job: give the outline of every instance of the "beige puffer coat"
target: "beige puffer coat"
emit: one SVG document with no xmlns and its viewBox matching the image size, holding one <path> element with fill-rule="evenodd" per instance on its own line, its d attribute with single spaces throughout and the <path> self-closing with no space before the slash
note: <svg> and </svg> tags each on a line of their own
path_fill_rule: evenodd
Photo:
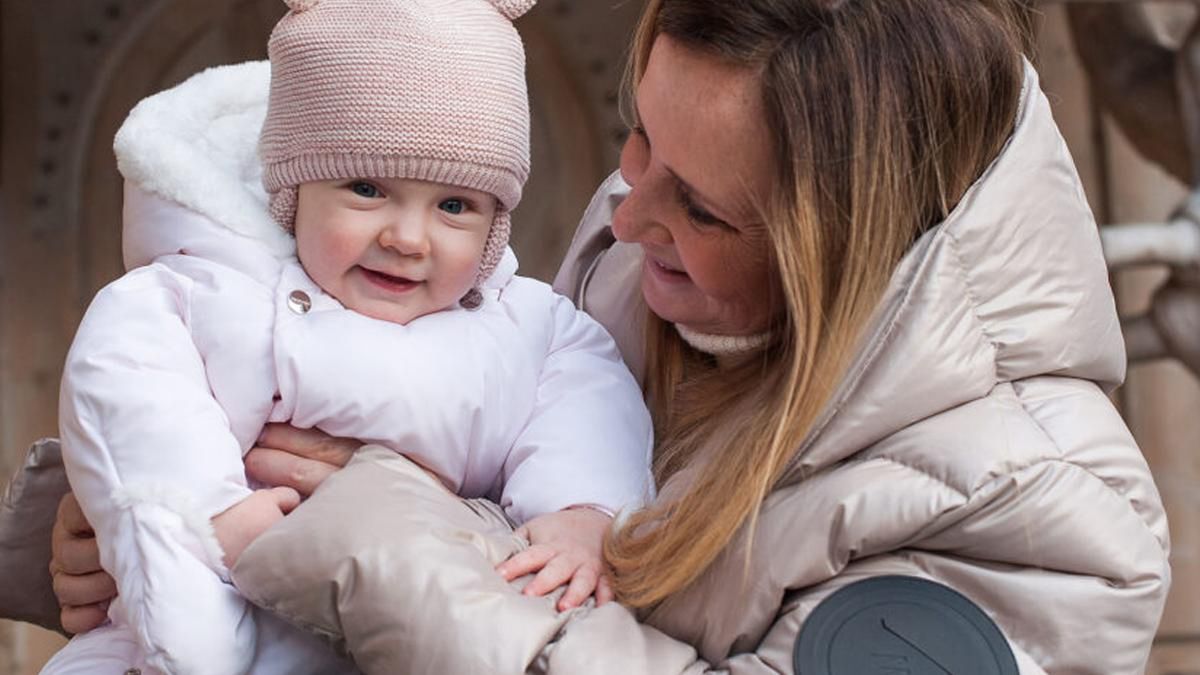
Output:
<svg viewBox="0 0 1200 675">
<path fill-rule="evenodd" d="M 1123 342 L 1092 215 L 1035 74 L 1030 68 L 1017 126 L 1007 147 L 946 222 L 921 238 L 896 272 L 867 339 L 822 422 L 798 453 L 786 479 L 763 504 L 747 578 L 744 551 L 732 545 L 693 587 L 670 598 L 641 622 L 616 603 L 555 616 L 547 603 L 505 600 L 510 590 L 487 576 L 488 566 L 522 545 L 487 507 L 431 497 L 437 487 L 386 492 L 388 473 L 420 486 L 419 474 L 399 464 L 380 472 L 366 452 L 297 512 L 250 547 L 235 570 L 235 580 L 253 599 L 325 634 L 358 633 L 349 644 L 366 672 L 520 672 L 581 674 L 792 673 L 792 647 L 807 616 L 822 599 L 852 581 L 880 574 L 911 574 L 945 583 L 969 597 L 994 619 L 1015 650 L 1022 674 L 1116 675 L 1142 673 L 1169 586 L 1168 535 L 1164 511 L 1145 460 L 1105 393 L 1124 377 Z M 625 187 L 615 175 L 604 185 L 586 215 L 557 284 L 611 330 L 635 369 L 640 361 L 636 312 L 639 250 L 614 242 L 606 224 Z M 362 511 L 399 514 L 351 536 L 340 524 Z M 430 538 L 460 546 L 458 554 L 432 553 Z M 339 515 L 320 518 L 322 499 L 339 503 Z M 349 538 L 323 548 L 321 529 Z M 350 560 L 321 550 L 365 548 Z M 375 476 L 382 486 L 370 489 L 355 476 Z M 451 515 L 431 525 L 430 509 Z M 405 637 L 413 625 L 423 626 L 418 637 Z"/>
</svg>

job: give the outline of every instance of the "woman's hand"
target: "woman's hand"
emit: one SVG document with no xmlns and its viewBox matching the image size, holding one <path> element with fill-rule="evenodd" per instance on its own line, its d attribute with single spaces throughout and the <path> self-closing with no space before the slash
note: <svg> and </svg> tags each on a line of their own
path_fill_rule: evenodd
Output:
<svg viewBox="0 0 1200 675">
<path fill-rule="evenodd" d="M 100 625 L 106 618 L 108 604 L 117 594 L 115 582 L 100 566 L 98 546 L 93 532 L 73 494 L 69 491 L 60 502 L 52 532 L 52 555 L 49 567 L 54 592 L 61 607 L 60 619 L 64 630 L 71 634 L 86 632 Z"/>
<path fill-rule="evenodd" d="M 316 429 L 298 429 L 285 424 L 267 424 L 258 440 L 258 445 L 247 454 L 244 459 L 248 476 L 266 485 L 279 487 L 284 486 L 292 488 L 303 497 L 309 496 L 323 480 L 347 463 L 362 443 L 356 440 L 332 437 Z"/>
<path fill-rule="evenodd" d="M 586 508 L 571 508 L 533 518 L 515 532 L 530 541 L 530 547 L 497 566 L 497 570 L 507 582 L 533 572 L 538 574 L 522 589 L 525 595 L 544 595 L 565 584 L 567 588 L 557 605 L 559 612 L 579 606 L 594 593 L 597 605 L 601 605 L 613 599 L 613 593 L 604 572 L 602 557 L 602 541 L 612 522 L 612 518 L 598 511 Z"/>
</svg>

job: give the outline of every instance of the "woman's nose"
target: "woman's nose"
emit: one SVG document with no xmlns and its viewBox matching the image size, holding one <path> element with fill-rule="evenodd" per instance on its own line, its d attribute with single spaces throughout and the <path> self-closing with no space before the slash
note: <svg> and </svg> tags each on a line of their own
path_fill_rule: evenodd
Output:
<svg viewBox="0 0 1200 675">
<path fill-rule="evenodd" d="M 626 183 L 630 185 L 630 193 L 617 207 L 613 214 L 612 229 L 614 235 L 618 240 L 629 243 L 651 243 L 668 246 L 673 240 L 664 218 L 670 215 L 666 211 L 671 205 L 668 193 L 664 192 L 664 179 L 670 178 L 665 171 L 658 171 L 650 165 L 644 141 L 634 133 L 626 143 L 621 155 L 621 174 Z"/>
<path fill-rule="evenodd" d="M 419 217 L 414 214 L 405 213 L 394 216 L 392 220 L 381 229 L 378 239 L 380 246 L 393 250 L 402 255 L 419 257 L 428 255 L 430 248 L 427 224 Z"/>
<path fill-rule="evenodd" d="M 628 243 L 640 243 L 649 228 L 648 222 L 641 204 L 641 191 L 635 186 L 631 186 L 631 190 L 624 200 L 617 206 L 613 213 L 611 226 L 614 237 L 620 241 Z"/>
</svg>

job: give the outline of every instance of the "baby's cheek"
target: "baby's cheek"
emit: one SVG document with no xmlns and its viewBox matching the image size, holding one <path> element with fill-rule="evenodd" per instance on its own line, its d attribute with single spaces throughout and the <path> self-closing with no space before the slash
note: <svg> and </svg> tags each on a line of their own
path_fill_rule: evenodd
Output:
<svg viewBox="0 0 1200 675">
<path fill-rule="evenodd" d="M 300 260 L 306 271 L 313 280 L 326 291 L 336 296 L 342 276 L 357 264 L 359 247 L 346 238 L 327 234 L 309 239 L 297 238 L 297 249 Z"/>
<path fill-rule="evenodd" d="M 483 243 L 478 241 L 471 241 L 467 242 L 459 242 L 455 249 L 453 257 L 448 266 L 451 268 L 449 276 L 454 279 L 455 286 L 460 288 L 464 293 L 474 286 L 482 262 L 483 248 Z"/>
</svg>

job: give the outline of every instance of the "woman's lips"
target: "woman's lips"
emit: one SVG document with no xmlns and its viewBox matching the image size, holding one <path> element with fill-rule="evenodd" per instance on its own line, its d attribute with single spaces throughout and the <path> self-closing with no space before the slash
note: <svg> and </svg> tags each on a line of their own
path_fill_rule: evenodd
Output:
<svg viewBox="0 0 1200 675">
<path fill-rule="evenodd" d="M 367 280 L 380 289 L 393 293 L 403 293 L 412 290 L 418 286 L 423 282 L 402 277 L 395 276 L 366 268 L 360 267 L 360 269 Z"/>
<path fill-rule="evenodd" d="M 646 265 L 655 276 L 669 283 L 678 283 L 690 281 L 690 277 L 684 272 L 666 264 L 651 256 L 646 256 Z"/>
</svg>

